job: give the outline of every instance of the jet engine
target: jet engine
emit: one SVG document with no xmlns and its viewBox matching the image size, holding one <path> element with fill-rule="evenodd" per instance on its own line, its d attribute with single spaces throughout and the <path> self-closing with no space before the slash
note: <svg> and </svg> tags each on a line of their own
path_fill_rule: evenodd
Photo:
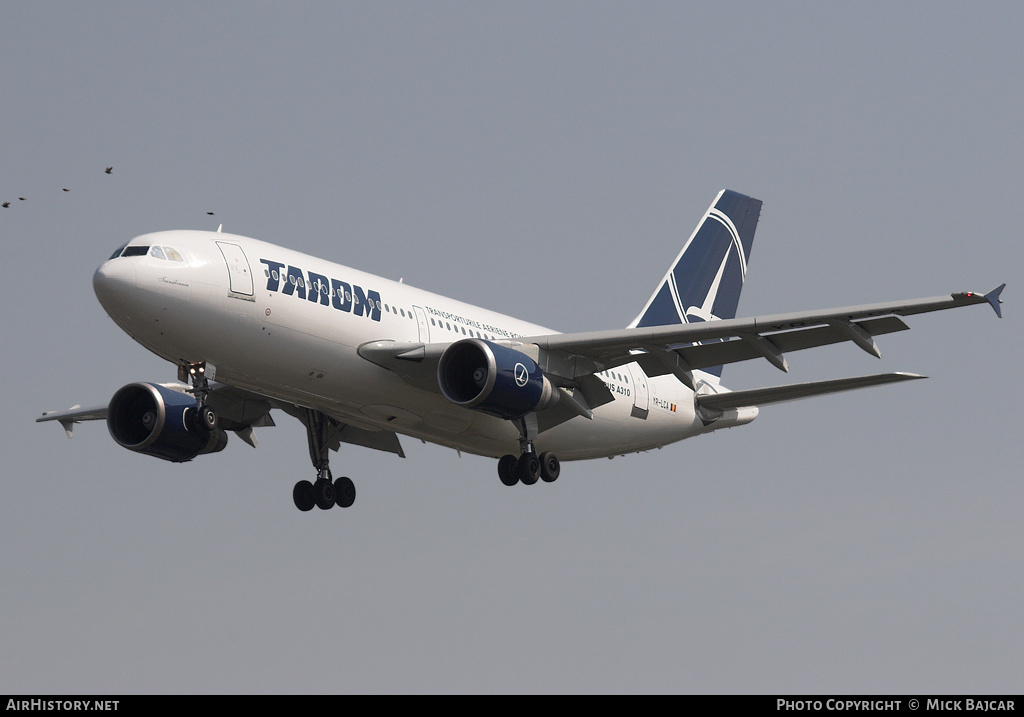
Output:
<svg viewBox="0 0 1024 717">
<path fill-rule="evenodd" d="M 545 408 L 558 399 L 558 393 L 535 362 L 523 353 L 489 341 L 473 338 L 455 342 L 444 351 L 438 365 L 438 380 L 442 393 L 455 404 L 504 419 L 517 419 L 534 410 Z"/>
<path fill-rule="evenodd" d="M 173 462 L 186 462 L 201 454 L 221 451 L 227 445 L 227 434 L 221 429 L 207 430 L 200 426 L 197 416 L 198 403 L 194 397 L 155 383 L 132 383 L 116 391 L 109 404 L 107 414 L 108 430 L 115 441 L 125 448 Z"/>
</svg>

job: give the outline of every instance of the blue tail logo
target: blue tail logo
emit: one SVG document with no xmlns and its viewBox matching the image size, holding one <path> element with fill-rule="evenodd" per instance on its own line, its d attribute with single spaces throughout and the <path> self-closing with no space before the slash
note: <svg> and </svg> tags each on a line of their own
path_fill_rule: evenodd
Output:
<svg viewBox="0 0 1024 717">
<path fill-rule="evenodd" d="M 735 318 L 740 295 L 745 278 L 755 230 L 762 205 L 762 201 L 728 190 L 722 190 L 709 208 L 638 317 L 631 323 L 630 327 L 663 326 Z M 708 371 L 720 376 L 721 366 Z"/>
</svg>

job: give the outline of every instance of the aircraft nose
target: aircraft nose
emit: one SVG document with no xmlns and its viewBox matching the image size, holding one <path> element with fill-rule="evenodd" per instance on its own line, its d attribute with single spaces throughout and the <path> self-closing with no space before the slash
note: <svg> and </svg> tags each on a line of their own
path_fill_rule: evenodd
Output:
<svg viewBox="0 0 1024 717">
<path fill-rule="evenodd" d="M 133 262 L 115 258 L 105 262 L 98 267 L 93 276 L 93 288 L 97 298 L 108 314 L 122 313 L 125 305 L 136 286 L 135 267 Z"/>
</svg>

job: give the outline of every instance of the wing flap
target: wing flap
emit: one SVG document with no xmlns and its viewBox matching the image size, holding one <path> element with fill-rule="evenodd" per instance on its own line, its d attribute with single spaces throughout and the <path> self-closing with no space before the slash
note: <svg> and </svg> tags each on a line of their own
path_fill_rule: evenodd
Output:
<svg viewBox="0 0 1024 717">
<path fill-rule="evenodd" d="M 927 378 L 917 374 L 901 373 L 882 374 L 803 383 L 715 394 L 697 395 L 695 399 L 698 406 L 706 410 L 717 411 L 789 401 L 825 394 L 852 390 L 886 384 Z"/>
<path fill-rule="evenodd" d="M 762 353 L 746 341 L 735 339 L 674 349 L 691 369 L 698 369 L 743 361 L 762 357 Z M 849 334 L 835 326 L 827 325 L 808 329 L 798 329 L 766 335 L 782 354 L 851 340 Z M 875 336 L 905 330 L 909 328 L 900 318 L 892 316 L 879 319 L 873 319 L 852 323 L 870 336 Z"/>
<path fill-rule="evenodd" d="M 586 368 L 588 362 L 596 366 L 564 378 L 577 379 L 588 371 L 599 371 L 637 361 L 653 376 L 673 372 L 685 382 L 688 370 L 757 358 L 767 358 L 781 368 L 785 367 L 784 352 L 849 340 L 876 357 L 880 353 L 871 336 L 908 328 L 898 317 L 988 303 L 999 313 L 1001 286 L 986 294 L 961 292 L 935 297 L 739 319 L 728 319 L 677 325 L 527 337 L 520 341 L 534 344 L 552 356 L 575 357 L 588 360 L 550 360 L 549 365 L 573 365 Z M 679 357 L 680 365 L 670 354 L 674 352 Z"/>
<path fill-rule="evenodd" d="M 393 431 L 376 428 L 372 424 L 356 425 L 350 418 L 327 414 L 330 419 L 325 441 L 330 450 L 338 451 L 343 442 L 385 452 L 393 453 L 404 459 L 405 455 L 397 434 Z M 294 404 L 283 402 L 275 402 L 275 407 L 296 418 L 308 428 L 308 410 Z"/>
<path fill-rule="evenodd" d="M 337 434 L 337 441 L 332 441 L 331 450 L 338 451 L 342 442 L 395 454 L 402 458 L 406 458 L 398 436 L 395 432 L 386 430 L 370 431 L 348 424 L 344 424 Z"/>
</svg>

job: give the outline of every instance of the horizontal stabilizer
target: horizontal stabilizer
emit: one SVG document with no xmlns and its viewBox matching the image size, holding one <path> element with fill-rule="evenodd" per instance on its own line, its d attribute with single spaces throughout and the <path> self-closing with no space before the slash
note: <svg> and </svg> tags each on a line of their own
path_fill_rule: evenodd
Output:
<svg viewBox="0 0 1024 717">
<path fill-rule="evenodd" d="M 839 392 L 891 383 L 925 378 L 925 376 L 907 373 L 890 373 L 886 374 L 873 375 L 786 385 L 781 386 L 696 396 L 696 401 L 699 407 L 716 411 L 775 403 L 805 398 L 830 393 Z"/>
</svg>

